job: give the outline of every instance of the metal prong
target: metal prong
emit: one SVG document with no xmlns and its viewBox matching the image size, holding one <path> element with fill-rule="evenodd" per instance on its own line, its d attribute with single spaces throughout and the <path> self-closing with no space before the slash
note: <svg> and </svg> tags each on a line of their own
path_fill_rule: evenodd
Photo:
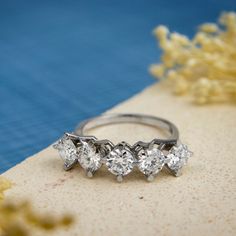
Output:
<svg viewBox="0 0 236 236">
<path fill-rule="evenodd" d="M 154 175 L 151 175 L 147 176 L 147 178 L 148 182 L 152 182 L 154 179 Z"/>
<path fill-rule="evenodd" d="M 171 158 L 167 155 L 165 155 L 165 162 L 166 166 L 169 170 L 170 171 L 171 171 L 167 164 L 170 162 Z"/>
<path fill-rule="evenodd" d="M 76 158 L 73 163 L 70 163 L 64 162 L 64 170 L 66 170 L 66 171 L 71 169 L 75 166 L 78 161 Z"/>
<path fill-rule="evenodd" d="M 182 169 L 177 170 L 173 170 L 168 167 L 168 165 L 165 165 L 166 169 L 173 175 L 176 177 L 178 177 L 182 175 Z"/>
<path fill-rule="evenodd" d="M 126 142 L 125 141 L 121 141 L 117 146 L 129 147 L 127 148 L 132 149 L 132 146 Z"/>
<path fill-rule="evenodd" d="M 182 169 L 180 169 L 176 171 L 173 171 L 174 176 L 177 177 L 181 176 L 182 174 Z"/>
<path fill-rule="evenodd" d="M 167 144 L 162 143 L 164 144 L 160 144 L 158 148 L 159 150 L 163 150 L 166 145 Z"/>
<path fill-rule="evenodd" d="M 120 182 L 124 181 L 123 180 L 123 176 L 122 175 L 118 175 L 117 177 L 117 181 Z"/>
<path fill-rule="evenodd" d="M 153 149 L 153 148 L 155 144 L 155 140 L 153 140 L 149 143 L 148 148 L 149 149 Z"/>
<path fill-rule="evenodd" d="M 66 171 L 70 170 L 73 166 L 73 164 L 71 165 L 64 163 L 63 169 Z"/>
<path fill-rule="evenodd" d="M 69 138 L 76 140 L 79 139 L 80 141 L 80 137 L 77 135 L 70 133 L 66 132 L 63 134 Z"/>
<path fill-rule="evenodd" d="M 189 151 L 189 157 L 192 157 L 194 153 L 191 151 Z"/>
<path fill-rule="evenodd" d="M 56 143 L 53 144 L 52 147 L 57 150 L 59 149 L 59 145 L 57 141 Z"/>
<path fill-rule="evenodd" d="M 93 173 L 91 171 L 87 171 L 86 174 L 88 178 L 92 178 L 93 177 Z"/>
<path fill-rule="evenodd" d="M 70 133 L 66 132 L 65 131 L 64 135 L 70 137 L 74 137 L 74 135 Z"/>
</svg>

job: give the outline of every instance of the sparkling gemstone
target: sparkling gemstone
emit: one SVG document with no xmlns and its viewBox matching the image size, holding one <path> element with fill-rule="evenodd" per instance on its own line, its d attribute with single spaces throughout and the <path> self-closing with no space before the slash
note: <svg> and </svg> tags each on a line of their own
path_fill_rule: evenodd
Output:
<svg viewBox="0 0 236 236">
<path fill-rule="evenodd" d="M 157 148 L 153 148 L 151 149 L 141 150 L 138 155 L 138 167 L 142 173 L 143 171 L 143 173 L 148 176 L 150 175 L 154 175 L 156 174 L 161 170 L 165 163 L 165 157 L 163 153 L 158 149 Z"/>
<path fill-rule="evenodd" d="M 77 150 L 72 140 L 65 136 L 63 136 L 54 146 L 58 151 L 60 156 L 63 160 L 64 161 L 66 166 L 69 166 L 75 163 L 78 158 L 78 155 Z"/>
<path fill-rule="evenodd" d="M 128 174 L 132 171 L 135 161 L 135 159 L 132 153 L 127 147 L 119 146 L 117 147 L 116 147 L 109 153 L 107 157 L 106 164 L 108 168 L 109 171 L 115 175 L 120 176 L 124 176 Z"/>
<path fill-rule="evenodd" d="M 187 162 L 189 157 L 192 155 L 192 152 L 188 150 L 188 148 L 186 145 L 182 144 L 181 144 L 177 146 L 173 146 L 170 151 L 168 155 L 167 156 L 167 164 L 170 169 L 176 171 L 180 170 Z"/>
<path fill-rule="evenodd" d="M 82 146 L 79 149 L 79 162 L 82 167 L 82 168 L 93 173 L 94 172 L 101 167 L 102 164 L 101 159 L 101 155 L 98 151 L 97 153 L 96 150 L 93 144 L 90 144 L 86 142 L 82 142 Z"/>
</svg>

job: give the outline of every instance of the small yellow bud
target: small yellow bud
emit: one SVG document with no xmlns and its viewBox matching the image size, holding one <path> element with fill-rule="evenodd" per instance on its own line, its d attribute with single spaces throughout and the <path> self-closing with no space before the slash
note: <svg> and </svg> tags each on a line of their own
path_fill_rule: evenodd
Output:
<svg viewBox="0 0 236 236">
<path fill-rule="evenodd" d="M 163 66 L 164 65 L 159 64 L 155 65 L 156 64 L 152 65 L 151 64 L 149 71 L 150 69 L 150 73 L 156 77 L 160 79 L 163 77 L 165 70 Z"/>
<path fill-rule="evenodd" d="M 234 12 L 223 12 L 220 17 L 219 22 L 223 25 L 228 25 L 226 26 L 234 25 L 236 21 L 236 13 Z"/>
<path fill-rule="evenodd" d="M 39 225 L 39 226 L 46 230 L 51 230 L 55 228 L 56 226 L 56 222 L 54 218 L 50 217 L 45 217 L 41 219 L 40 218 Z"/>
<path fill-rule="evenodd" d="M 167 72 L 166 78 L 169 80 L 174 80 L 177 76 L 177 74 L 175 70 L 171 69 Z"/>
<path fill-rule="evenodd" d="M 193 40 L 194 43 L 197 44 L 204 44 L 208 39 L 205 33 L 201 32 L 200 32 L 196 34 Z"/>
<path fill-rule="evenodd" d="M 187 92 L 189 87 L 187 81 L 183 78 L 179 76 L 180 77 L 176 78 L 175 82 L 175 86 L 174 90 L 175 94 L 180 95 L 181 95 Z"/>
<path fill-rule="evenodd" d="M 68 226 L 72 224 L 74 220 L 73 221 L 73 217 L 69 215 L 65 215 L 61 220 L 61 224 L 64 226 Z"/>
<path fill-rule="evenodd" d="M 222 88 L 221 83 L 220 85 L 219 81 L 212 81 L 211 84 L 211 94 L 214 96 L 221 96 L 222 94 L 222 90 L 223 92 Z"/>
<path fill-rule="evenodd" d="M 179 44 L 183 46 L 185 46 L 189 45 L 189 39 L 184 35 L 182 35 L 178 33 L 175 32 L 171 34 L 170 39 Z"/>
<path fill-rule="evenodd" d="M 166 38 L 169 32 L 168 28 L 162 25 L 158 26 L 155 30 L 154 28 L 154 33 L 158 39 L 161 39 Z"/>
<path fill-rule="evenodd" d="M 200 105 L 202 105 L 208 103 L 208 101 L 207 97 L 201 96 L 195 98 L 195 102 Z"/>
<path fill-rule="evenodd" d="M 219 31 L 219 29 L 217 25 L 213 23 L 206 23 L 202 25 L 199 27 L 200 32 L 201 31 L 207 33 L 215 33 Z"/>
<path fill-rule="evenodd" d="M 11 188 L 12 184 L 10 181 L 5 178 L 1 176 L 0 177 L 0 201 L 3 200 L 4 196 L 4 191 L 5 191 L 10 188 Z"/>
<path fill-rule="evenodd" d="M 197 83 L 199 86 L 200 87 L 209 89 L 211 86 L 210 82 L 208 78 L 203 78 L 205 77 L 201 78 L 200 78 L 198 83 Z"/>
<path fill-rule="evenodd" d="M 197 60 L 195 58 L 191 58 L 187 60 L 186 63 L 187 66 L 192 67 L 196 65 L 197 64 Z"/>
</svg>

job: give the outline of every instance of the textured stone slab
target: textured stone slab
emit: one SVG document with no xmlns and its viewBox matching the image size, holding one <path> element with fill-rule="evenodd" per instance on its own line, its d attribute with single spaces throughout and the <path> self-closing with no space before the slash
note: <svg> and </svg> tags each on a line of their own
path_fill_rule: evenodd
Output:
<svg viewBox="0 0 236 236">
<path fill-rule="evenodd" d="M 236 110 L 234 106 L 226 105 L 217 105 L 200 107 L 192 105 L 183 99 L 171 96 L 159 85 L 154 85 L 131 99 L 117 106 L 109 112 L 135 112 L 156 115 L 173 121 L 179 129 L 182 141 L 187 144 L 194 153 L 181 177 L 176 178 L 166 172 L 161 172 L 153 182 L 147 182 L 142 173 L 137 170 L 127 176 L 121 184 L 117 182 L 113 175 L 103 168 L 96 173 L 93 179 L 86 178 L 83 169 L 78 167 L 68 172 L 64 171 L 57 151 L 50 147 L 28 159 L 3 174 L 15 183 L 14 187 L 7 192 L 8 196 L 18 200 L 30 197 L 39 211 L 47 211 L 57 214 L 68 211 L 76 215 L 78 221 L 76 225 L 69 230 L 68 235 L 182 235 L 190 236 L 198 235 L 236 235 L 236 182 L 235 178 L 236 168 L 236 141 Z M 94 134 L 101 138 L 110 138 L 115 142 L 124 140 L 131 143 L 140 139 L 149 140 L 157 135 L 153 128 L 127 124 L 110 126 L 94 130 Z M 65 231 L 60 231 L 54 235 L 65 235 Z"/>
</svg>

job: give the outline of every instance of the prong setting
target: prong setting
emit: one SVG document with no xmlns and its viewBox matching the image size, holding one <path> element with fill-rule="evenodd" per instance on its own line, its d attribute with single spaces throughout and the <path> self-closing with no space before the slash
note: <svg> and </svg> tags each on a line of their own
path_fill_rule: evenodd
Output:
<svg viewBox="0 0 236 236">
<path fill-rule="evenodd" d="M 78 160 L 83 169 L 87 172 L 87 176 L 90 177 L 92 177 L 94 172 L 98 170 L 101 167 L 102 163 L 102 156 L 99 149 L 95 145 L 93 140 L 91 140 L 87 142 L 83 141 L 81 141 L 80 146 L 78 150 L 79 152 L 79 156 Z"/>
<path fill-rule="evenodd" d="M 130 173 L 132 170 L 136 161 L 131 149 L 130 145 L 124 142 L 122 142 L 115 146 L 106 157 L 106 165 L 111 173 L 118 176 L 124 176 Z"/>
<path fill-rule="evenodd" d="M 117 181 L 121 183 L 123 180 L 123 176 L 122 175 L 118 175 L 117 177 Z"/>
<path fill-rule="evenodd" d="M 88 171 L 87 170 L 86 175 L 88 178 L 92 178 L 93 176 L 93 172 L 92 171 Z"/>
<path fill-rule="evenodd" d="M 153 182 L 155 177 L 155 176 L 151 174 L 152 175 L 147 176 L 147 181 L 149 182 Z"/>
<path fill-rule="evenodd" d="M 138 152 L 137 157 L 138 159 L 137 164 L 140 171 L 147 176 L 154 179 L 153 176 L 155 176 L 163 167 L 165 163 L 165 157 L 161 150 L 160 150 L 156 147 L 153 144 L 146 149 L 143 149 Z"/>
<path fill-rule="evenodd" d="M 188 147 L 179 141 L 179 136 L 178 129 L 170 122 L 161 118 L 144 115 L 134 114 L 117 114 L 113 115 L 103 115 L 100 117 L 83 122 L 75 131 L 75 133 L 65 133 L 61 139 L 52 146 L 58 150 L 60 156 L 64 162 L 64 169 L 69 170 L 78 163 L 85 171 L 87 177 L 91 178 L 100 167 L 104 164 L 111 173 L 116 176 L 117 182 L 122 182 L 124 177 L 129 174 L 136 166 L 146 177 L 148 181 L 152 182 L 165 165 L 174 176 L 180 176 L 183 168 L 193 153 L 189 151 Z M 112 123 L 134 122 L 156 126 L 162 128 L 170 133 L 170 137 L 167 139 L 160 139 L 156 138 L 148 142 L 139 141 L 132 145 L 128 144 L 127 142 L 123 141 L 115 145 L 108 139 L 99 140 L 94 136 L 89 136 L 83 135 L 84 129 L 91 120 L 92 122 L 87 128 L 95 127 Z"/>
<path fill-rule="evenodd" d="M 72 140 L 66 135 L 64 135 L 61 139 L 54 144 L 53 145 L 54 148 L 57 149 L 61 158 L 64 162 L 64 169 L 67 170 L 71 169 L 77 162 L 78 158 L 78 154 L 76 146 Z"/>
<path fill-rule="evenodd" d="M 187 145 L 179 143 L 177 146 L 173 146 L 170 150 L 166 157 L 166 164 L 168 167 L 168 168 L 174 176 L 179 177 L 182 173 L 182 168 L 187 164 L 188 160 L 193 154 L 188 148 Z"/>
</svg>

